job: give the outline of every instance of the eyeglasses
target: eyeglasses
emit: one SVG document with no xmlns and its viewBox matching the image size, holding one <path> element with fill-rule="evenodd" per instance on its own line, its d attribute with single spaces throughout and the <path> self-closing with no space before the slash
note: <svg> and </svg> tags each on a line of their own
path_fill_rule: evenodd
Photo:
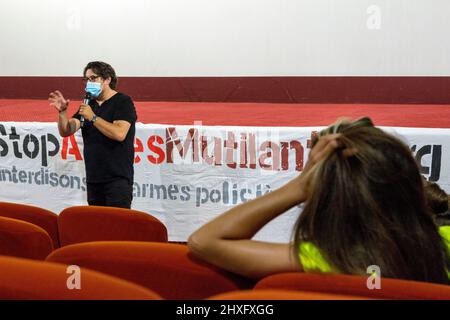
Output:
<svg viewBox="0 0 450 320">
<path fill-rule="evenodd" d="M 101 77 L 102 76 L 97 76 L 93 75 L 89 77 L 84 77 L 83 76 L 82 81 L 87 82 L 87 81 L 94 82 L 96 81 L 96 79 Z"/>
</svg>

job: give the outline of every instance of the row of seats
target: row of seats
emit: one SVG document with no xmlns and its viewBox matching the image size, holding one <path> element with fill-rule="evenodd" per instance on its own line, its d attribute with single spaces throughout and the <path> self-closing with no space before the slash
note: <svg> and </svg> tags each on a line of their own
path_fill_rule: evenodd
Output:
<svg viewBox="0 0 450 320">
<path fill-rule="evenodd" d="M 381 283 L 381 289 L 368 289 L 367 284 L 368 275 L 364 276 L 301 273 L 287 273 L 272 275 L 256 282 L 243 278 L 222 270 L 197 259 L 193 256 L 185 245 L 167 243 L 121 242 L 96 242 L 75 244 L 57 250 L 47 257 L 47 261 L 68 264 L 74 264 L 127 280 L 152 290 L 165 299 L 204 299 L 212 296 L 230 292 L 254 289 L 259 290 L 282 290 L 313 292 L 319 294 L 327 294 L 342 295 L 351 297 L 356 296 L 375 299 L 450 299 L 450 286 L 435 284 L 394 279 L 382 278 Z"/>
<path fill-rule="evenodd" d="M 0 202 L 0 240 L 0 255 L 14 256 L 32 259 L 43 260 L 56 248 L 76 243 L 103 240 L 118 240 L 164 242 L 168 240 L 167 230 L 163 223 L 156 218 L 146 213 L 134 210 L 106 207 L 84 206 L 76 206 L 65 209 L 58 215 L 48 210 L 34 206 L 12 203 Z"/>
<path fill-rule="evenodd" d="M 0 300 L 7 300 L 159 300 L 163 298 L 153 291 L 124 280 L 87 269 L 82 269 L 82 281 L 79 289 L 67 289 L 67 266 L 59 264 L 25 259 L 0 256 Z M 367 299 L 363 297 L 302 291 L 295 291 L 279 289 L 263 289 L 259 290 L 244 290 L 221 293 L 207 298 L 214 300 L 304 300 L 334 300 Z"/>
<path fill-rule="evenodd" d="M 48 257 L 46 261 L 40 261 L 10 257 L 0 257 L 0 299 L 137 299 L 141 300 L 172 299 L 195 300 L 202 299 L 251 300 L 268 299 L 272 300 L 321 299 L 450 299 L 450 286 L 420 282 L 383 278 L 381 282 L 381 289 L 367 289 L 367 276 L 301 273 L 282 273 L 269 276 L 254 283 L 236 277 L 192 258 L 185 246 L 167 243 L 111 242 L 93 242 L 72 245 L 58 249 Z M 67 284 L 70 275 L 67 268 L 70 264 L 80 266 L 80 290 L 75 289 L 69 290 Z"/>
<path fill-rule="evenodd" d="M 58 216 L 44 209 L 16 204 L 0 203 L 0 291 L 0 299 L 231 299 L 372 299 L 450 299 L 450 286 L 419 282 L 382 278 L 381 289 L 368 290 L 366 276 L 296 273 L 276 274 L 256 282 L 225 271 L 199 260 L 192 255 L 186 245 L 167 243 L 167 230 L 161 222 L 148 214 L 132 210 L 101 207 L 72 207 L 65 210 Z M 84 290 L 67 290 L 67 268 L 70 264 L 81 267 L 81 285 Z"/>
</svg>

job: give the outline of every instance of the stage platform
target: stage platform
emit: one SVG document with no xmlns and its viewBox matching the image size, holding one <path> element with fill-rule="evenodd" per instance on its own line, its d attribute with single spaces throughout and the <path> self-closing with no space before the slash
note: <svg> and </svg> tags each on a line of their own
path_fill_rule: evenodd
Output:
<svg viewBox="0 0 450 320">
<path fill-rule="evenodd" d="M 259 126 L 300 127 L 323 126 L 331 124 L 339 117 L 344 117 L 356 118 L 364 116 L 370 116 L 377 126 L 385 126 L 423 128 L 450 128 L 450 105 L 405 105 L 383 104 L 282 104 L 260 103 L 214 103 L 182 102 L 135 102 L 138 115 L 138 122 L 157 124 L 186 125 L 193 125 L 195 121 L 201 121 L 204 126 Z M 14 100 L 2 99 L 0 103 L 0 121 L 15 121 L 56 122 L 58 113 L 49 105 L 47 100 Z M 68 113 L 74 113 L 81 101 L 71 101 Z"/>
</svg>

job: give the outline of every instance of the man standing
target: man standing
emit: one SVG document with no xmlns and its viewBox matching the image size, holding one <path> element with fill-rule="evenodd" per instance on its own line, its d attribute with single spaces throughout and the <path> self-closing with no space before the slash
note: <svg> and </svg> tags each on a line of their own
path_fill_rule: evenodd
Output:
<svg viewBox="0 0 450 320">
<path fill-rule="evenodd" d="M 86 84 L 86 91 L 92 98 L 88 104 L 81 104 L 80 108 L 70 119 L 67 115 L 67 108 L 70 101 L 65 99 L 62 93 L 58 91 L 51 92 L 49 96 L 50 105 L 54 106 L 59 111 L 58 126 L 60 135 L 64 137 L 72 135 L 81 127 L 84 144 L 84 154 L 87 183 L 87 198 L 89 205 L 108 206 L 127 208 L 131 208 L 134 170 L 133 166 L 134 160 L 134 149 L 135 123 L 137 119 L 136 111 L 133 102 L 129 96 L 116 91 L 117 79 L 114 69 L 107 63 L 96 61 L 87 64 L 83 73 Z"/>
</svg>

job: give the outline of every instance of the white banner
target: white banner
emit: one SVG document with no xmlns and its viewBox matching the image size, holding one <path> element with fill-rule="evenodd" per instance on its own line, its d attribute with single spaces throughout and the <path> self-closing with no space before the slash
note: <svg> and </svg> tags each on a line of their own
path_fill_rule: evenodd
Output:
<svg viewBox="0 0 450 320">
<path fill-rule="evenodd" d="M 268 128 L 264 127 L 174 126 L 138 123 L 136 127 L 134 196 L 132 208 L 152 214 L 167 226 L 170 241 L 185 241 L 192 232 L 211 219 L 235 205 L 276 189 L 301 172 L 308 155 L 311 135 L 324 127 L 286 127 Z M 36 205 L 58 213 L 67 207 L 75 205 L 86 205 L 86 189 L 82 139 L 80 132 L 71 137 L 61 139 L 55 123 L 19 122 L 2 122 L 0 126 L 0 200 Z M 450 129 L 432 129 L 383 127 L 388 131 L 397 135 L 409 145 L 421 166 L 421 173 L 429 180 L 438 182 L 446 191 L 450 193 Z M 284 243 L 290 239 L 294 222 L 300 212 L 300 208 L 294 208 L 267 225 L 256 235 L 255 239 Z"/>
</svg>

